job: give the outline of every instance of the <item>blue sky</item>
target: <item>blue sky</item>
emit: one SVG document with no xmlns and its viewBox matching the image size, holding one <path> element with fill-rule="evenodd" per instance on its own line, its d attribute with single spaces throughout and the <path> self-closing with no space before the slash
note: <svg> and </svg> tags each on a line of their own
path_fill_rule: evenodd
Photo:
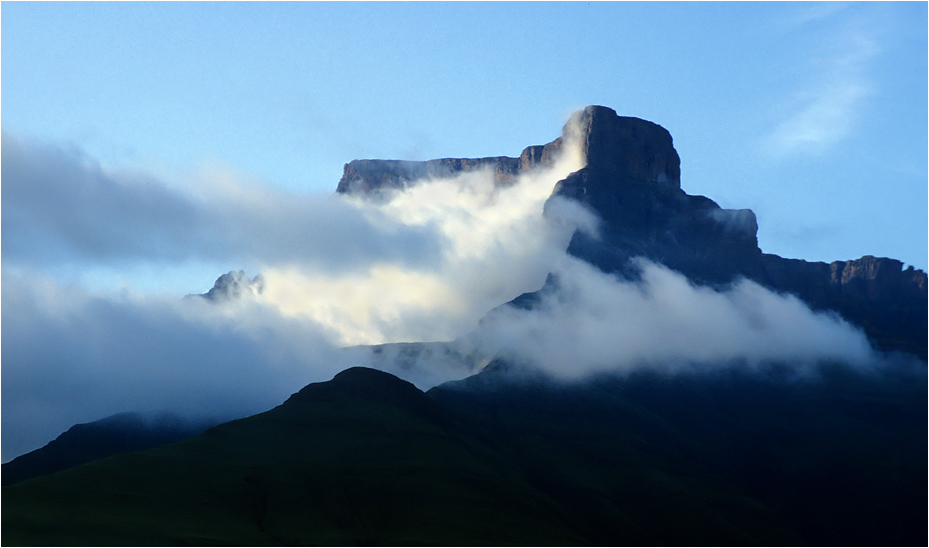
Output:
<svg viewBox="0 0 929 548">
<path fill-rule="evenodd" d="M 348 344 L 452 339 L 471 331 L 488 310 L 542 284 L 548 271 L 580 269 L 563 255 L 571 231 L 542 221 L 541 208 L 556 180 L 577 168 L 569 159 L 512 187 L 506 199 L 486 202 L 480 192 L 463 199 L 458 183 L 438 182 L 403 193 L 384 207 L 353 205 L 332 196 L 345 164 L 354 159 L 510 156 L 558 137 L 570 112 L 594 103 L 668 128 L 682 160 L 682 188 L 731 208 L 752 208 L 758 216 L 761 249 L 787 257 L 829 261 L 872 255 L 894 257 L 924 270 L 927 265 L 927 3 L 919 3 L 306 3 L 27 3 L 2 3 L 2 103 L 3 461 L 42 445 L 71 425 L 123 411 L 175 410 L 188 415 L 239 416 L 267 409 L 307 382 L 324 380 L 355 362 L 340 348 Z M 808 351 L 813 359 L 842 359 L 867 350 L 862 334 L 750 283 L 721 296 L 700 291 L 661 268 L 649 270 L 653 297 L 581 268 L 576 280 L 596 290 L 552 324 L 556 334 L 563 318 L 582 326 L 588 306 L 622 312 L 613 324 L 591 315 L 606 334 L 599 343 L 609 364 L 622 361 L 616 350 L 669 348 L 633 331 L 653 325 L 623 318 L 652 318 L 654 326 L 679 325 L 677 339 L 702 341 L 683 349 L 744 358 L 746 338 L 732 335 L 745 319 L 732 302 L 764 302 L 778 312 L 751 352 Z M 241 269 L 266 276 L 262 296 L 212 308 L 179 295 L 205 292 L 223 272 Z M 424 388 L 467 372 L 437 370 L 417 380 Z M 513 343 L 505 321 L 495 343 Z M 678 296 L 671 308 L 659 306 L 665 294 Z M 583 226 L 584 214 L 564 210 Z"/>
<path fill-rule="evenodd" d="M 216 165 L 262 182 L 298 192 L 333 191 L 344 163 L 361 157 L 420 159 L 518 154 L 524 146 L 553 140 L 568 113 L 587 104 L 604 104 L 623 114 L 649 119 L 670 129 L 682 159 L 682 186 L 688 193 L 709 195 L 725 207 L 749 207 L 759 215 L 761 248 L 784 256 L 827 261 L 871 254 L 894 257 L 927 268 L 927 7 L 925 3 L 287 3 L 5 3 L 2 30 L 2 121 L 5 134 L 78 148 L 107 169 L 128 169 L 179 182 L 179 175 Z"/>
</svg>

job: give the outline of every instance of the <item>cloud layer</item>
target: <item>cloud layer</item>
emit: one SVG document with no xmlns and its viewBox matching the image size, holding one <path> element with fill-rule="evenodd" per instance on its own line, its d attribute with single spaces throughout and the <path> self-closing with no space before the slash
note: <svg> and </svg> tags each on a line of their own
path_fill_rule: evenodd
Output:
<svg viewBox="0 0 929 548">
<path fill-rule="evenodd" d="M 469 331 L 487 311 L 524 293 L 541 287 L 554 261 L 563 254 L 576 227 L 594 225 L 593 215 L 575 203 L 561 201 L 550 206 L 549 215 L 542 216 L 543 207 L 557 181 L 583 166 L 575 154 L 570 154 L 549 168 L 521 175 L 512 186 L 496 187 L 490 171 L 468 172 L 451 178 L 423 181 L 406 190 L 396 192 L 385 201 L 370 202 L 360 197 L 355 204 L 367 213 L 377 212 L 391 223 L 428 230 L 445 243 L 440 253 L 423 269 L 373 260 L 368 266 L 349 274 L 334 276 L 321 272 L 310 264 L 280 268 L 271 267 L 262 274 L 267 283 L 261 299 L 278 307 L 287 316 L 308 317 L 332 330 L 340 344 L 376 344 L 388 342 L 450 340 Z"/>
<path fill-rule="evenodd" d="M 44 444 L 75 423 L 94 420 L 122 411 L 173 411 L 189 417 L 230 418 L 267 410 L 310 381 L 321 380 L 352 364 L 350 358 L 328 343 L 323 333 L 310 323 L 284 319 L 274 312 L 246 302 L 219 308 L 201 299 L 170 300 L 134 295 L 95 295 L 77 286 L 63 287 L 37 273 L 25 276 L 3 272 L 2 395 L 3 461 Z"/>
</svg>

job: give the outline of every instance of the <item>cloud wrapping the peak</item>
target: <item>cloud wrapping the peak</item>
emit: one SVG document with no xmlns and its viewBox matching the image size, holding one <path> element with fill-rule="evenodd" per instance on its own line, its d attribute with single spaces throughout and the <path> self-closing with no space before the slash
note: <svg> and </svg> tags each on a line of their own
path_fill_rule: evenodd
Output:
<svg viewBox="0 0 929 548">
<path fill-rule="evenodd" d="M 529 173 L 512 186 L 496 189 L 490 172 L 469 173 L 450 179 L 425 181 L 383 203 L 340 196 L 301 196 L 270 190 L 214 170 L 188 188 L 168 185 L 152 177 L 108 172 L 80 153 L 3 136 L 3 342 L 3 460 L 36 448 L 72 425 L 124 411 L 170 410 L 192 416 L 239 416 L 267 409 L 308 383 L 325 380 L 349 365 L 369 365 L 369 355 L 338 348 L 345 344 L 450 338 L 466 333 L 488 309 L 542 285 L 552 259 L 563 252 L 575 224 L 588 214 L 563 206 L 561 215 L 542 216 L 543 204 L 558 180 L 580 166 L 575 162 Z M 254 262 L 262 266 L 264 292 L 241 299 L 216 303 L 173 295 L 140 293 L 135 287 L 91 289 L 53 275 L 60 269 L 129 268 L 139 264 L 174 266 L 191 258 Z M 472 371 L 439 367 L 432 373 L 394 371 L 435 383 L 465 375 Z"/>
<path fill-rule="evenodd" d="M 39 446 L 74 424 L 125 411 L 172 411 L 191 416 L 234 417 L 268 409 L 308 383 L 326 380 L 347 367 L 364 364 L 385 369 L 426 387 L 472 374 L 495 356 L 531 363 L 564 378 L 647 367 L 668 371 L 739 363 L 755 366 L 772 361 L 803 365 L 826 359 L 861 365 L 873 357 L 865 337 L 835 317 L 814 313 L 795 298 L 772 293 L 751 282 L 739 282 L 723 292 L 691 285 L 682 275 L 643 261 L 641 283 L 622 281 L 565 253 L 575 229 L 596 235 L 599 219 L 579 203 L 550 195 L 557 182 L 585 164 L 575 143 L 564 142 L 562 156 L 550 165 L 522 173 L 512 184 L 497 186 L 489 169 L 418 182 L 372 201 L 360 196 L 306 196 L 272 190 L 215 169 L 183 188 L 146 176 L 109 172 L 76 151 L 24 142 L 3 134 L 3 274 L 3 460 Z M 54 277 L 55 268 L 131 267 L 140 264 L 170 267 L 191 259 L 250 262 L 261 267 L 262 292 L 220 301 L 141 293 L 133 286 L 95 290 Z M 344 345 L 455 340 L 455 344 L 431 346 L 409 365 L 401 360 L 375 360 L 366 349 L 343 349 Z M 551 272 L 561 285 L 531 311 L 500 305 L 542 287 Z M 748 213 L 720 220 L 738 227 L 755 222 Z M 381 355 L 403 357 L 402 344 Z"/>
<path fill-rule="evenodd" d="M 495 186 L 492 170 L 466 171 L 452 177 L 420 181 L 401 191 L 395 191 L 375 201 L 357 197 L 354 202 L 366 215 L 376 215 L 390 223 L 431 231 L 444 243 L 440 253 L 425 268 L 375 261 L 351 274 L 332 276 L 314 269 L 311 263 L 299 267 L 269 268 L 262 273 L 266 284 L 261 299 L 279 308 L 284 315 L 310 318 L 332 330 L 340 344 L 376 344 L 388 342 L 451 340 L 468 332 L 487 311 L 522 294 L 541 287 L 553 263 L 563 254 L 576 227 L 592 230 L 593 215 L 576 204 L 555 202 L 545 216 L 542 212 L 556 182 L 583 166 L 574 146 L 564 146 L 566 152 L 554 165 L 521 174 L 511 186 Z"/>
</svg>

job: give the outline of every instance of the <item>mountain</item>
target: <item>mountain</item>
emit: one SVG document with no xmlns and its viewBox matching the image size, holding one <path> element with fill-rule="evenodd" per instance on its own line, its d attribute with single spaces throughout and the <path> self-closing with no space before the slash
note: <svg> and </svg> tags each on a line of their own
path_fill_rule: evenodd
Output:
<svg viewBox="0 0 929 548">
<path fill-rule="evenodd" d="M 512 544 L 521 542 L 573 544 L 579 541 L 559 524 L 545 521 L 554 503 L 538 495 L 491 446 L 471 433 L 458 429 L 440 406 L 410 384 L 375 370 L 349 369 L 328 382 L 309 385 L 274 410 L 219 426 L 193 439 L 143 453 L 116 456 L 54 475 L 6 487 L 2 497 L 4 541 L 8 544 L 180 544 L 433 544 L 442 537 L 452 544 Z"/>
<path fill-rule="evenodd" d="M 572 115 L 559 138 L 545 145 L 527 147 L 518 158 L 449 159 L 418 162 L 366 160 L 347 163 L 337 192 L 368 195 L 413 184 L 418 177 L 448 175 L 492 165 L 499 185 L 527 169 L 552 163 L 552 158 L 568 139 L 577 139 L 588 164 L 558 183 L 552 195 L 574 199 L 595 212 L 602 222 L 596 236 L 577 230 L 570 242 L 567 252 L 608 272 L 634 280 L 639 273 L 634 258 L 643 257 L 684 274 L 692 283 L 721 287 L 743 277 L 778 292 L 794 294 L 816 310 L 831 310 L 864 330 L 874 346 L 889 351 L 904 351 L 927 361 L 929 313 L 926 273 L 892 259 L 867 256 L 854 260 L 819 263 L 762 253 L 757 240 L 758 221 L 750 209 L 724 209 L 707 197 L 687 194 L 681 187 L 680 159 L 668 130 L 640 118 L 618 116 L 613 109 L 592 105 Z M 518 302 L 522 307 L 533 300 L 533 295 L 524 295 Z"/>
<path fill-rule="evenodd" d="M 603 107 L 588 107 L 575 115 L 565 129 L 576 127 L 580 134 L 581 148 L 587 159 L 587 165 L 558 183 L 552 195 L 571 198 L 589 207 L 598 214 L 603 224 L 597 238 L 578 231 L 569 245 L 569 253 L 586 260 L 608 272 L 635 275 L 630 259 L 643 256 L 678 271 L 697 283 L 726 284 L 739 276 L 755 279 L 762 278 L 761 253 L 757 243 L 757 222 L 751 210 L 726 210 L 706 197 L 688 195 L 681 188 L 680 158 L 674 148 L 670 133 L 656 124 L 636 118 L 620 117 L 613 110 Z"/>
<path fill-rule="evenodd" d="M 499 362 L 477 376 L 422 392 L 388 373 L 362 368 L 348 369 L 327 382 L 310 384 L 269 412 L 220 425 L 190 439 L 143 452 L 119 455 L 3 488 L 2 507 L 4 544 L 85 545 L 191 544 L 468 545 L 923 545 L 926 541 L 925 375 L 898 372 L 871 379 L 843 369 L 823 371 L 819 381 L 791 382 L 775 369 L 762 376 L 729 372 L 668 378 L 652 374 L 598 378 L 570 385 L 515 373 L 513 368 Z"/>
<path fill-rule="evenodd" d="M 722 509 L 731 534 L 745 535 L 736 543 L 777 545 L 920 546 L 925 543 L 926 473 L 925 371 L 891 367 L 878 374 L 861 374 L 843 367 L 825 366 L 812 378 L 798 379 L 787 369 L 773 366 L 754 373 L 739 367 L 671 376 L 645 371 L 627 375 L 602 375 L 574 383 L 555 382 L 540 375 L 528 375 L 511 364 L 495 362 L 480 374 L 431 389 L 429 395 L 469 417 L 517 451 L 525 473 L 575 510 L 575 518 L 589 523 L 588 540 L 595 544 L 669 545 L 727 545 L 735 539 L 711 528 Z M 647 534 L 620 521 L 618 513 L 638 525 L 652 524 Z M 704 506 L 708 512 L 700 517 L 693 506 Z M 653 532 L 663 527 L 673 529 L 660 534 Z"/>
<path fill-rule="evenodd" d="M 556 184 L 552 197 L 574 199 L 601 218 L 598 235 L 576 231 L 567 252 L 612 275 L 634 281 L 640 276 L 639 256 L 681 273 L 693 284 L 719 291 L 744 278 L 775 291 L 794 294 L 814 309 L 831 311 L 862 328 L 874 345 L 887 351 L 879 368 L 859 370 L 829 362 L 800 370 L 791 364 L 719 364 L 701 372 L 602 374 L 570 382 L 555 380 L 522 364 L 477 354 L 462 341 L 367 346 L 374 366 L 403 374 L 438 360 L 478 374 L 422 392 L 410 383 L 375 369 L 351 368 L 324 382 L 306 386 L 277 408 L 141 451 L 120 441 L 120 420 L 79 425 L 16 465 L 28 473 L 3 471 L 2 523 L 5 544 L 121 544 L 764 545 L 925 545 L 927 502 L 926 404 L 927 274 L 889 258 L 868 257 L 826 264 L 765 254 L 757 243 L 757 219 L 751 210 L 725 209 L 706 197 L 688 195 L 681 187 L 680 161 L 669 132 L 656 124 L 593 105 L 573 115 L 557 140 L 526 148 L 518 158 L 441 159 L 422 162 L 359 159 L 347 164 L 336 192 L 374 199 L 425 178 L 490 168 L 496 185 L 507 186 L 520 174 L 548 164 L 570 142 L 579 142 L 588 164 Z M 262 280 L 239 272 L 224 274 L 203 298 L 216 301 L 261 292 Z M 508 303 L 529 310 L 560 282 L 552 273 L 541 289 Z"/>
<path fill-rule="evenodd" d="M 721 208 L 707 197 L 687 195 L 680 187 L 680 161 L 667 131 L 653 123 L 635 118 L 618 117 L 612 109 L 594 106 L 577 113 L 572 124 L 580 128 L 581 142 L 588 164 L 559 183 L 552 194 L 569 197 L 593 208 L 604 222 L 598 238 L 577 231 L 567 251 L 609 272 L 635 277 L 636 269 L 631 259 L 642 256 L 685 274 L 691 282 L 714 285 L 726 284 L 742 276 L 773 290 L 794 294 L 816 310 L 831 310 L 863 329 L 874 344 L 885 350 L 905 351 L 926 360 L 929 309 L 927 305 L 927 273 L 910 267 L 903 271 L 902 261 L 866 256 L 856 260 L 818 263 L 763 254 L 757 243 L 758 221 L 749 209 L 730 210 Z"/>
<path fill-rule="evenodd" d="M 797 295 L 816 310 L 834 310 L 849 321 L 862 327 L 873 343 L 884 350 L 907 352 L 927 361 L 927 274 L 910 266 L 903 270 L 903 262 L 894 259 L 865 256 L 857 260 L 835 261 L 829 264 L 782 258 L 775 255 L 763 254 L 762 261 L 770 287 Z"/>
</svg>

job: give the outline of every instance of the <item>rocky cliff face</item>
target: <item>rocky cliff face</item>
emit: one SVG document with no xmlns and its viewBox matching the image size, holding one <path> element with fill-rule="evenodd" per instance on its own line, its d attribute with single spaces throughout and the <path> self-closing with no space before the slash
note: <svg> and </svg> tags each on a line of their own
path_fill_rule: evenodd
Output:
<svg viewBox="0 0 929 548">
<path fill-rule="evenodd" d="M 496 183 L 503 185 L 511 182 L 519 171 L 519 159 L 507 157 L 490 157 L 488 158 L 464 159 L 450 158 L 418 162 L 414 161 L 386 160 L 354 160 L 344 166 L 344 174 L 337 187 L 337 193 L 364 193 L 404 188 L 417 180 L 446 177 L 462 172 L 475 171 L 486 167 L 493 170 Z"/>
</svg>

